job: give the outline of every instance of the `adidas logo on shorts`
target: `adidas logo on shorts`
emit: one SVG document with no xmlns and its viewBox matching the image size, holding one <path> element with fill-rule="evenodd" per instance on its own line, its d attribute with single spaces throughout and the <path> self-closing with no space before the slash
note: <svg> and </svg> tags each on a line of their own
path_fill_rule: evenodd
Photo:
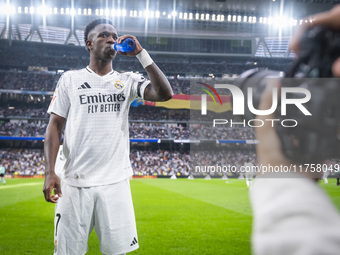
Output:
<svg viewBox="0 0 340 255">
<path fill-rule="evenodd" d="M 138 243 L 137 239 L 136 238 L 135 236 L 131 244 L 129 245 L 132 246 Z"/>
<path fill-rule="evenodd" d="M 86 81 L 85 83 L 81 85 L 78 89 L 78 90 L 81 89 L 91 89 L 91 87 Z"/>
</svg>

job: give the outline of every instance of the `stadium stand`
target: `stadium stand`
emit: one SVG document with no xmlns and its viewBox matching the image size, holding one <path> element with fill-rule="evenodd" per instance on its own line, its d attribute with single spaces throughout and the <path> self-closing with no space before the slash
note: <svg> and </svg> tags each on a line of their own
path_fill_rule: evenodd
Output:
<svg viewBox="0 0 340 255">
<path fill-rule="evenodd" d="M 64 22 L 33 26 L 23 19 L 14 20 L 11 29 L 6 28 L 6 21 L 2 20 L 0 26 L 2 33 L 0 37 L 0 119 L 0 134 L 5 140 L 1 140 L 2 157 L 7 158 L 11 165 L 11 173 L 17 172 L 21 174 L 40 174 L 43 167 L 43 138 L 49 116 L 46 112 L 58 80 L 64 71 L 82 68 L 89 64 L 89 56 L 84 46 L 82 30 L 79 26 L 71 29 Z M 220 22 L 191 20 L 188 24 L 186 20 L 176 20 L 176 32 L 188 31 L 192 34 L 177 37 L 164 34 L 146 36 L 141 31 L 136 37 L 148 51 L 157 64 L 166 73 L 175 95 L 187 95 L 202 94 L 200 88 L 193 85 L 204 78 L 212 82 L 227 81 L 252 68 L 267 68 L 283 71 L 292 63 L 293 53 L 288 51 L 289 35 L 281 38 L 264 36 L 267 28 L 258 22 L 249 22 L 257 15 L 251 14 L 248 22 Z M 219 127 L 212 132 L 207 123 L 211 118 L 221 118 L 221 114 L 209 111 L 209 116 L 201 115 L 200 111 L 150 106 L 143 101 L 143 105 L 130 108 L 129 118 L 131 146 L 131 161 L 136 175 L 163 175 L 176 174 L 187 175 L 193 172 L 190 162 L 199 160 L 197 150 L 190 156 L 191 146 L 199 148 L 207 163 L 213 163 L 219 160 L 240 166 L 244 160 L 250 159 L 255 162 L 254 144 L 228 143 L 221 143 L 222 140 L 228 142 L 254 140 L 254 131 L 250 128 L 241 128 Z M 118 71 L 134 71 L 147 75 L 137 59 L 118 56 L 112 67 Z M 120 29 L 127 30 L 138 25 L 133 20 L 127 19 Z M 208 146 L 213 150 L 216 146 L 223 149 L 223 153 L 212 155 L 204 151 Z M 168 21 L 164 20 L 160 24 L 160 30 L 169 31 Z M 227 31 L 231 33 L 241 33 L 241 36 L 221 36 L 221 31 Z M 234 119 L 230 111 L 223 113 L 223 118 Z M 191 23 L 195 23 L 197 31 L 191 31 L 187 26 Z M 198 36 L 200 32 L 212 34 L 211 38 Z M 33 140 L 14 140 L 18 138 L 32 138 Z M 201 145 L 193 145 L 192 141 L 200 141 Z M 154 139 L 151 143 L 142 139 Z M 32 163 L 38 159 L 39 165 Z"/>
</svg>

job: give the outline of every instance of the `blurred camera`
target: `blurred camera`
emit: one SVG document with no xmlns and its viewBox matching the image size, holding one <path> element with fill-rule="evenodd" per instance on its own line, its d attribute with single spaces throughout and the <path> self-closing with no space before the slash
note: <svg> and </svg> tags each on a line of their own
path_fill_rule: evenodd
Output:
<svg viewBox="0 0 340 255">
<path fill-rule="evenodd" d="M 275 119 L 279 121 L 288 120 L 297 124 L 292 126 L 275 125 L 276 131 L 280 139 L 283 152 L 287 158 L 299 163 L 304 163 L 319 162 L 329 158 L 338 157 L 340 152 L 340 138 L 339 134 L 340 112 L 340 84 L 339 79 L 333 77 L 332 72 L 332 66 L 335 60 L 340 57 L 340 33 L 332 31 L 320 26 L 316 26 L 306 31 L 301 39 L 299 56 L 286 73 L 269 70 L 252 69 L 245 72 L 236 80 L 236 84 L 248 98 L 252 98 L 252 104 L 255 109 L 259 109 L 258 108 L 262 95 L 268 84 L 270 87 L 270 80 L 279 80 L 281 87 L 279 91 L 277 106 L 275 113 Z M 245 104 L 245 118 L 249 120 L 255 117 Z M 300 91 L 307 91 L 306 95 Z M 251 90 L 251 95 L 247 95 Z M 308 93 L 309 97 L 305 97 Z"/>
</svg>

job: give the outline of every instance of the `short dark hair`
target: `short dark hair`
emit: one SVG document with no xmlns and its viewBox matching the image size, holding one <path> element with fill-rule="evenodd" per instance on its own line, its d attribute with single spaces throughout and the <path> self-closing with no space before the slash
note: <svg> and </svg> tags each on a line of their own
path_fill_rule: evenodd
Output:
<svg viewBox="0 0 340 255">
<path fill-rule="evenodd" d="M 85 28 L 84 33 L 84 38 L 85 44 L 88 39 L 88 35 L 91 30 L 95 27 L 100 24 L 109 24 L 113 26 L 113 25 L 112 21 L 106 18 L 98 18 L 93 20 L 89 23 L 88 24 Z"/>
</svg>

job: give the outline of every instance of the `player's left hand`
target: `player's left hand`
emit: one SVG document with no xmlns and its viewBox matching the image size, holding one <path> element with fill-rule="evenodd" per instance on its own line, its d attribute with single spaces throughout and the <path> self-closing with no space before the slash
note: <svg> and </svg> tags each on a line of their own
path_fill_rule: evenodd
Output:
<svg viewBox="0 0 340 255">
<path fill-rule="evenodd" d="M 116 41 L 117 44 L 120 44 L 123 40 L 127 38 L 131 38 L 133 39 L 135 43 L 135 47 L 133 51 L 127 52 L 116 51 L 121 55 L 128 56 L 135 56 L 140 53 L 143 49 L 143 48 L 135 36 L 129 35 L 123 35 L 119 37 L 118 38 Z"/>
</svg>

